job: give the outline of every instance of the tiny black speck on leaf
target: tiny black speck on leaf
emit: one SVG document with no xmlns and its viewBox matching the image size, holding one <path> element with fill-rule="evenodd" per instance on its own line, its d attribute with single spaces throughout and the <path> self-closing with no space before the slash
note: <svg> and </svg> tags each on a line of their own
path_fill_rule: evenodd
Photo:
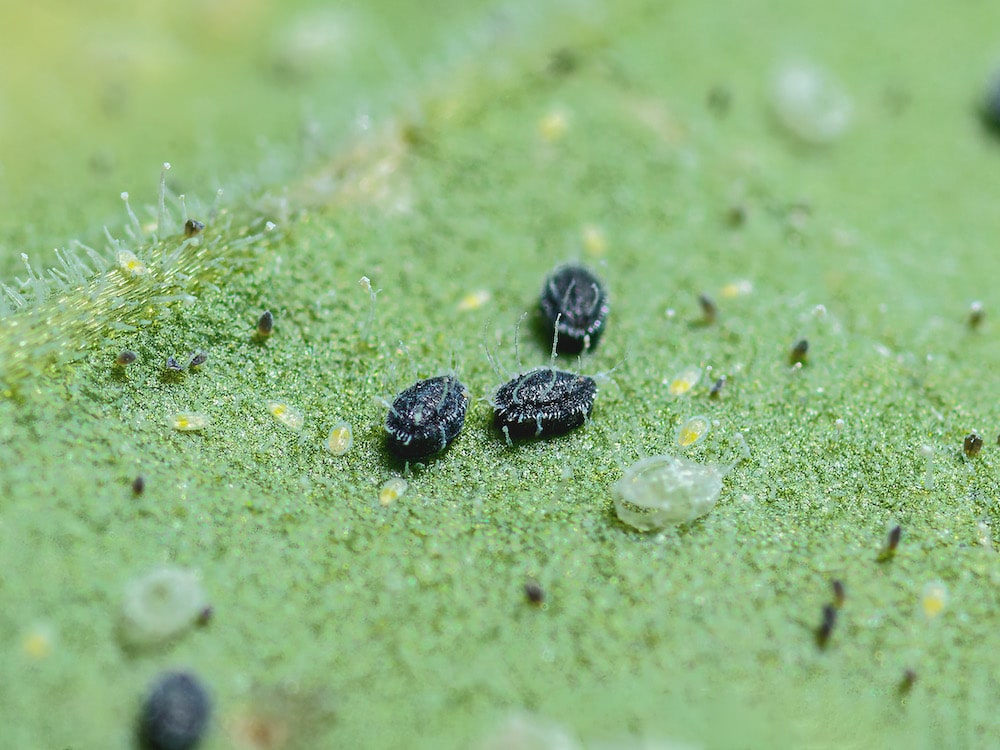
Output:
<svg viewBox="0 0 1000 750">
<path fill-rule="evenodd" d="M 139 722 L 139 739 L 142 750 L 191 750 L 199 744 L 207 729 L 211 711 L 211 703 L 207 692 L 194 675 L 181 672 L 169 672 L 159 677 L 152 687 L 143 706 Z"/>
<path fill-rule="evenodd" d="M 917 673 L 912 669 L 906 669 L 903 674 L 898 685 L 898 693 L 901 695 L 907 695 L 912 689 L 917 680 Z"/>
<path fill-rule="evenodd" d="M 540 299 L 540 310 L 548 324 L 549 330 L 558 335 L 557 350 L 569 353 L 577 353 L 588 350 L 595 346 L 604 330 L 609 309 L 608 298 L 603 285 L 589 269 L 580 265 L 571 264 L 557 267 L 546 280 Z"/>
<path fill-rule="evenodd" d="M 887 548 L 894 551 L 898 546 L 901 539 L 902 529 L 900 525 L 896 525 L 889 532 L 887 543 Z"/>
<path fill-rule="evenodd" d="M 186 220 L 184 227 L 184 233 L 186 238 L 191 238 L 201 233 L 204 229 L 205 225 L 201 222 L 193 219 Z"/>
<path fill-rule="evenodd" d="M 836 579 L 832 581 L 833 596 L 834 594 L 833 603 L 836 608 L 842 608 L 846 597 L 846 590 L 842 580 Z"/>
<path fill-rule="evenodd" d="M 982 322 L 985 314 L 982 303 L 978 301 L 971 303 L 970 307 L 968 321 L 968 327 L 973 330 L 978 329 Z"/>
<path fill-rule="evenodd" d="M 808 340 L 804 339 L 800 339 L 793 347 L 790 354 L 790 364 L 794 366 L 795 364 L 805 365 L 807 361 L 807 356 L 809 348 Z"/>
<path fill-rule="evenodd" d="M 167 358 L 165 365 L 166 369 L 171 372 L 181 372 L 184 368 L 179 363 L 175 357 L 171 356 Z"/>
<path fill-rule="evenodd" d="M 203 627 L 210 623 L 214 616 L 214 608 L 210 605 L 206 605 L 199 613 L 196 619 L 196 624 Z"/>
<path fill-rule="evenodd" d="M 714 301 L 706 294 L 703 293 L 699 295 L 698 300 L 702 311 L 703 321 L 705 325 L 710 325 L 716 321 L 718 313 L 718 309 Z"/>
<path fill-rule="evenodd" d="M 189 368 L 196 368 L 201 366 L 207 361 L 208 355 L 205 351 L 199 351 L 193 355 L 191 359 L 189 364 Z"/>
<path fill-rule="evenodd" d="M 885 562 L 892 559 L 895 555 L 902 536 L 902 529 L 900 525 L 895 525 L 890 531 L 887 537 L 885 545 L 877 558 L 879 562 Z"/>
<path fill-rule="evenodd" d="M 837 608 L 832 604 L 828 604 L 823 606 L 821 622 L 816 631 L 816 639 L 817 645 L 821 648 L 825 648 L 832 634 L 837 618 Z"/>
<path fill-rule="evenodd" d="M 132 492 L 136 495 L 140 495 L 144 492 L 145 486 L 145 478 L 141 475 L 136 476 L 131 485 Z"/>
<path fill-rule="evenodd" d="M 543 603 L 545 598 L 545 591 L 537 581 L 528 581 L 525 585 L 524 589 L 527 600 L 532 604 L 539 605 Z"/>
<path fill-rule="evenodd" d="M 452 376 L 439 376 L 419 381 L 400 393 L 390 407 L 385 424 L 388 448 L 400 459 L 409 460 L 426 458 L 443 450 L 454 440 L 462 429 L 470 396 L 468 391 L 458 379 Z"/>
<path fill-rule="evenodd" d="M 257 336 L 260 338 L 266 338 L 270 336 L 273 330 L 274 318 L 270 310 L 266 310 L 260 317 L 257 324 Z"/>
<path fill-rule="evenodd" d="M 590 377 L 544 367 L 529 371 L 514 378 L 500 387 L 494 396 L 495 412 L 494 419 L 496 427 L 502 431 L 508 439 L 547 436 L 562 434 L 582 425 L 591 414 L 597 391 L 596 382 Z"/>
<path fill-rule="evenodd" d="M 726 375 L 717 379 L 711 388 L 708 396 L 713 399 L 718 399 L 727 381 Z"/>
<path fill-rule="evenodd" d="M 965 455 L 971 458 L 978 456 L 983 446 L 983 439 L 979 434 L 972 432 L 967 435 L 964 439 L 963 448 Z"/>
</svg>

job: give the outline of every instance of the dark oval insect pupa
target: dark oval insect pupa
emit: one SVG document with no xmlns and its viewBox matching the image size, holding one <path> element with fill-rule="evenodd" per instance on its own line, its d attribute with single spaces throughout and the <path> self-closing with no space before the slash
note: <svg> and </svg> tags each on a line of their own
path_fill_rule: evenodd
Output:
<svg viewBox="0 0 1000 750">
<path fill-rule="evenodd" d="M 385 424 L 388 448 L 399 458 L 405 460 L 426 458 L 444 450 L 457 436 L 462 429 L 470 396 L 464 385 L 455 377 L 447 375 L 422 380 L 401 392 L 395 399 L 390 407 Z"/>
<path fill-rule="evenodd" d="M 494 395 L 495 424 L 508 439 L 546 436 L 562 434 L 582 425 L 591 414 L 597 391 L 596 383 L 591 377 L 545 367 L 531 370 L 517 376 L 500 387 Z"/>
<path fill-rule="evenodd" d="M 604 330 L 609 309 L 607 294 L 600 280 L 586 267 L 576 264 L 567 264 L 557 268 L 547 277 L 539 302 L 541 312 L 554 336 L 558 334 L 557 351 L 575 353 L 589 350 L 595 346 Z"/>
</svg>

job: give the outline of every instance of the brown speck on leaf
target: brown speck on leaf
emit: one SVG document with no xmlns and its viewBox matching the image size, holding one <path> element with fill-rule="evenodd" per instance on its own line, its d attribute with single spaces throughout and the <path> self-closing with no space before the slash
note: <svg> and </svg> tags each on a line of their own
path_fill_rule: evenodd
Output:
<svg viewBox="0 0 1000 750">
<path fill-rule="evenodd" d="M 717 379 L 711 388 L 708 396 L 713 399 L 719 399 L 722 391 L 727 381 L 726 375 Z"/>
<path fill-rule="evenodd" d="M 273 331 L 274 319 L 273 315 L 270 310 L 266 310 L 260 317 L 257 324 L 256 333 L 258 339 L 265 339 L 269 337 Z"/>
<path fill-rule="evenodd" d="M 706 294 L 703 293 L 699 295 L 698 301 L 702 311 L 703 321 L 706 325 L 710 325 L 716 321 L 718 313 L 717 307 L 713 300 Z"/>
<path fill-rule="evenodd" d="M 837 609 L 833 604 L 828 604 L 823 606 L 821 624 L 817 627 L 815 635 L 817 644 L 820 648 L 825 648 L 831 636 L 837 620 Z"/>
<path fill-rule="evenodd" d="M 983 439 L 977 432 L 971 432 L 964 439 L 963 446 L 964 454 L 970 458 L 978 456 L 983 445 Z"/>
<path fill-rule="evenodd" d="M 186 220 L 184 227 L 184 234 L 186 238 L 191 238 L 201 233 L 204 229 L 205 225 L 201 222 L 193 219 Z"/>
<path fill-rule="evenodd" d="M 525 585 L 524 589 L 527 600 L 532 604 L 539 605 L 543 603 L 545 598 L 545 592 L 539 583 L 535 581 L 528 581 Z"/>
<path fill-rule="evenodd" d="M 978 301 L 974 301 L 970 306 L 968 321 L 968 327 L 974 330 L 978 328 L 982 322 L 984 317 L 984 312 L 982 303 Z"/>
<path fill-rule="evenodd" d="M 897 688 L 899 695 L 906 695 L 911 691 L 917 679 L 917 673 L 912 669 L 907 668 L 904 672 L 898 684 Z"/>
<path fill-rule="evenodd" d="M 846 592 L 845 587 L 842 581 L 838 579 L 832 581 L 833 596 L 833 603 L 835 607 L 839 609 L 842 608 L 846 597 Z"/>
<path fill-rule="evenodd" d="M 885 544 L 878 558 L 878 562 L 884 562 L 889 560 L 895 555 L 902 536 L 902 529 L 900 525 L 896 525 L 890 530 Z"/>
<path fill-rule="evenodd" d="M 807 362 L 807 357 L 809 346 L 807 339 L 800 339 L 793 347 L 790 354 L 790 365 L 805 365 Z"/>
</svg>

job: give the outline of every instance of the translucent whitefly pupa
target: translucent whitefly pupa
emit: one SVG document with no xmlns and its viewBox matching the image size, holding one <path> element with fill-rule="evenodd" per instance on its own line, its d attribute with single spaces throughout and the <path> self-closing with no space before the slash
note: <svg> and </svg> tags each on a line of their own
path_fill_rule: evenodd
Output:
<svg viewBox="0 0 1000 750">
<path fill-rule="evenodd" d="M 722 489 L 722 480 L 733 465 L 710 463 L 698 463 L 684 458 L 668 455 L 658 455 L 642 459 L 629 467 L 612 488 L 617 515 L 622 522 L 642 531 L 654 530 L 690 522 L 709 513 L 714 508 Z"/>
</svg>

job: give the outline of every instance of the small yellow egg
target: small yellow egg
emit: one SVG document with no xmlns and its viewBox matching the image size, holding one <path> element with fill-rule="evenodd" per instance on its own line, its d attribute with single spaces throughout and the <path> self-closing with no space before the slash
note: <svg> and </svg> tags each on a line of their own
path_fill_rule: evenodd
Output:
<svg viewBox="0 0 1000 750">
<path fill-rule="evenodd" d="M 351 425 L 345 421 L 341 421 L 334 425 L 329 434 L 327 441 L 327 447 L 330 453 L 336 456 L 341 456 L 347 453 L 353 447 L 353 431 Z"/>
<path fill-rule="evenodd" d="M 686 448 L 696 445 L 704 441 L 711 428 L 711 421 L 706 417 L 701 415 L 697 415 L 690 418 L 679 427 L 676 434 L 676 441 L 678 446 Z"/>
<path fill-rule="evenodd" d="M 297 432 L 302 429 L 304 422 L 304 417 L 302 413 L 293 407 L 284 402 L 270 400 L 265 403 L 275 420 L 289 429 Z"/>
</svg>

